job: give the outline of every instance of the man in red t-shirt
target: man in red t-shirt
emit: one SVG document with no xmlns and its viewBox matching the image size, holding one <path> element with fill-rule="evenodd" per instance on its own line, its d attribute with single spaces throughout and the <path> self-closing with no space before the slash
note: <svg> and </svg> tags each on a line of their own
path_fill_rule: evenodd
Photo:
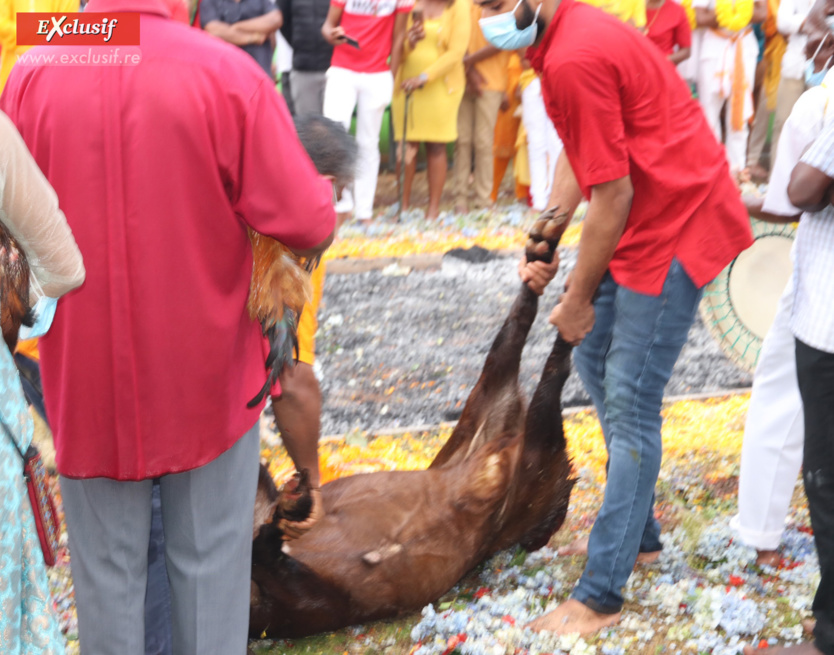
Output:
<svg viewBox="0 0 834 655">
<path fill-rule="evenodd" d="M 363 221 L 372 219 L 374 198 L 379 170 L 379 136 L 384 113 L 392 98 L 394 77 L 401 61 L 407 18 L 414 4 L 413 0 L 331 0 L 330 10 L 322 29 L 323 36 L 334 48 L 331 67 L 327 70 L 323 112 L 326 117 L 341 123 L 349 130 L 353 111 L 357 109 L 356 136 L 358 155 L 353 191 L 345 190 L 337 207 L 339 214 L 353 211 L 356 218 Z"/>
<path fill-rule="evenodd" d="M 577 345 L 573 361 L 598 411 L 608 452 L 608 479 L 603 503 L 587 542 L 576 542 L 568 552 L 588 551 L 588 562 L 570 600 L 531 624 L 534 629 L 587 634 L 618 622 L 623 602 L 622 591 L 638 558 L 651 561 L 661 552 L 660 527 L 653 515 L 653 495 L 661 460 L 661 407 L 663 392 L 695 316 L 704 286 L 753 241 L 748 218 L 732 181 L 724 154 L 685 84 L 661 52 L 639 32 L 591 6 L 570 0 L 523 0 L 513 14 L 514 0 L 476 0 L 491 14 L 508 12 L 507 20 L 495 19 L 481 26 L 490 42 L 516 48 L 540 41 L 530 61 L 540 74 L 547 111 L 564 143 L 564 153 L 558 162 L 550 204 L 571 215 L 582 196 L 590 199 L 571 283 L 549 317 L 564 339 Z M 559 266 L 521 263 L 521 278 L 540 294 Z"/>
</svg>

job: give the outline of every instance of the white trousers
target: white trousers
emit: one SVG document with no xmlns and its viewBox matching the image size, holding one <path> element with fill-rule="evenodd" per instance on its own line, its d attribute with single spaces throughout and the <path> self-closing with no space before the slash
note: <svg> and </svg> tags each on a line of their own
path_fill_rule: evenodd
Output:
<svg viewBox="0 0 834 655">
<path fill-rule="evenodd" d="M 546 210 L 548 204 L 557 160 L 563 145 L 546 111 L 542 95 L 540 81 L 537 77 L 522 93 L 522 118 L 527 134 L 528 153 L 530 172 L 530 190 L 533 208 L 538 211 Z"/>
<path fill-rule="evenodd" d="M 728 40 L 707 33 L 701 46 L 701 59 L 698 65 L 698 95 L 708 123 L 719 142 L 722 142 L 722 131 L 720 121 L 721 110 L 726 104 L 723 140 L 731 170 L 739 171 L 746 167 L 746 155 L 749 130 L 748 122 L 753 113 L 752 92 L 754 83 L 758 46 L 752 35 L 743 37 L 742 47 L 745 83 L 744 119 L 741 130 L 733 130 L 729 96 L 735 64 L 735 46 Z"/>
<path fill-rule="evenodd" d="M 803 408 L 798 388 L 795 353 L 795 340 L 789 326 L 794 294 L 793 280 L 790 280 L 780 300 L 773 324 L 764 340 L 755 374 L 742 448 L 738 502 L 739 512 L 730 523 L 746 544 L 759 550 L 775 550 L 780 542 L 803 456 L 804 429 Z"/>
<path fill-rule="evenodd" d="M 337 67 L 332 67 L 327 70 L 323 110 L 324 116 L 341 124 L 349 130 L 354 109 L 357 109 L 356 139 L 358 148 L 355 180 L 352 193 L 346 189 L 337 207 L 338 212 L 354 211 L 356 219 L 365 220 L 372 218 L 374 200 L 380 164 L 379 141 L 381 126 L 385 110 L 392 98 L 393 88 L 393 75 L 388 71 L 377 73 L 360 73 Z"/>
</svg>

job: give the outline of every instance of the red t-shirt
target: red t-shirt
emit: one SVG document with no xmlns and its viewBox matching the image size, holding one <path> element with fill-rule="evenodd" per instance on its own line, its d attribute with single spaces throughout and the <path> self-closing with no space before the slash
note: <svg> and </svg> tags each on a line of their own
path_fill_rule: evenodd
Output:
<svg viewBox="0 0 834 655">
<path fill-rule="evenodd" d="M 673 257 L 678 259 L 697 287 L 707 284 L 739 253 L 753 242 L 747 212 L 731 179 L 725 153 L 708 126 L 702 110 L 672 64 L 642 34 L 592 6 L 570 0 L 563 0 L 530 62 L 540 74 L 547 111 L 564 143 L 564 148 L 585 197 L 590 198 L 593 186 L 631 175 L 634 195 L 626 226 L 608 269 L 617 283 L 642 294 L 659 295 Z"/>
<path fill-rule="evenodd" d="M 259 418 L 261 407 L 245 408 L 266 379 L 260 326 L 245 311 L 253 262 L 247 226 L 295 248 L 309 248 L 323 241 L 335 227 L 331 184 L 320 178 L 298 139 L 285 104 L 257 63 L 241 49 L 170 19 L 163 0 L 90 0 L 89 12 L 141 11 L 141 64 L 116 66 L 15 66 L 0 103 L 18 128 L 44 174 L 55 189 L 84 259 L 87 281 L 60 301 L 52 328 L 40 342 L 43 386 L 61 474 L 77 478 L 106 477 L 132 481 L 191 469 L 210 462 L 233 445 Z M 57 58 L 68 49 L 56 46 L 42 46 Z"/>
<path fill-rule="evenodd" d="M 388 59 L 391 53 L 393 38 L 393 31 L 396 13 L 410 13 L 415 0 L 332 0 L 331 5 L 344 8 L 340 23 L 346 35 L 358 41 L 359 49 L 347 44 L 338 45 L 334 48 L 331 65 L 357 72 L 368 73 L 377 73 L 389 70 Z"/>
<path fill-rule="evenodd" d="M 691 47 L 691 28 L 689 20 L 683 7 L 673 0 L 665 0 L 659 9 L 646 9 L 648 34 L 648 38 L 658 46 L 663 54 L 669 55 L 675 52 L 675 46 L 681 49 Z"/>
</svg>

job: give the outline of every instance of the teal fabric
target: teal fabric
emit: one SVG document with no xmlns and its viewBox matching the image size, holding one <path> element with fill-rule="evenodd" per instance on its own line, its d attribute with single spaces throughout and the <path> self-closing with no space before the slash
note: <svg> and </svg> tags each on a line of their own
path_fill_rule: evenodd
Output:
<svg viewBox="0 0 834 655">
<path fill-rule="evenodd" d="M 50 598 L 46 570 L 23 474 L 23 463 L 20 455 L 5 430 L 0 429 L 0 652 L 4 655 L 61 655 L 65 652 L 64 643 Z M 32 440 L 33 424 L 28 411 L 17 370 L 9 350 L 0 341 L 0 417 L 11 432 L 23 453 Z"/>
</svg>

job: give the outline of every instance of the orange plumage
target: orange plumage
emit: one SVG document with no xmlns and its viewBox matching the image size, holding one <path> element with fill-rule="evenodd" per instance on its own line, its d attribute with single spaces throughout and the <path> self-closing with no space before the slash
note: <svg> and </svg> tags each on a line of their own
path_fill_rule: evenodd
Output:
<svg viewBox="0 0 834 655">
<path fill-rule="evenodd" d="M 309 274 L 304 267 L 304 263 L 285 246 L 275 239 L 257 233 L 249 229 L 249 236 L 252 244 L 254 261 L 248 303 L 248 309 L 251 319 L 260 321 L 265 328 L 282 319 L 286 307 L 299 316 L 305 304 L 309 302 L 312 296 L 312 288 Z"/>
</svg>

